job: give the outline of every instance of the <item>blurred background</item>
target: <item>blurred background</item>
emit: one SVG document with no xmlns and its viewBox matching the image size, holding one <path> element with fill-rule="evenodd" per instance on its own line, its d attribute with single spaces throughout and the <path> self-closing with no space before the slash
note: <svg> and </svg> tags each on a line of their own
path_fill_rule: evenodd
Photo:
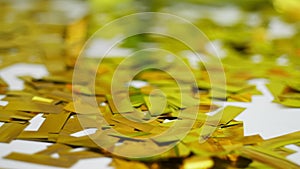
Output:
<svg viewBox="0 0 300 169">
<path fill-rule="evenodd" d="M 160 12 L 173 14 L 184 18 L 196 25 L 214 44 L 218 48 L 220 56 L 233 55 L 243 56 L 243 58 L 250 57 L 257 54 L 274 59 L 284 56 L 299 55 L 300 42 L 299 38 L 300 2 L 296 0 L 246 0 L 242 1 L 234 0 L 227 0 L 223 1 L 215 0 L 184 0 L 186 1 L 168 0 L 164 1 L 154 0 L 150 1 L 146 0 L 26 0 L 22 1 L 16 0 L 1 0 L 0 29 L 0 59 L 2 67 L 9 64 L 22 61 L 29 62 L 45 62 L 49 71 L 60 71 L 68 67 L 72 67 L 74 60 L 79 53 L 86 40 L 98 30 L 106 24 L 120 17 L 139 12 Z M 154 41 L 145 35 L 139 35 L 127 39 L 122 43 L 122 47 L 127 48 L 140 48 L 145 42 Z M 53 58 L 60 58 L 64 62 L 60 62 Z M 175 46 L 169 48 L 175 51 Z M 56 69 L 50 66 L 56 64 Z M 299 62 L 297 58 L 293 61 Z M 141 25 L 141 29 L 146 27 Z"/>
</svg>

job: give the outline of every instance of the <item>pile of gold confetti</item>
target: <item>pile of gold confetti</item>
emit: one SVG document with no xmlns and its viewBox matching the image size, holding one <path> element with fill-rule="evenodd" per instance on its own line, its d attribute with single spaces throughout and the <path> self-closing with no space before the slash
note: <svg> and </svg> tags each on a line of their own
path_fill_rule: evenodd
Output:
<svg viewBox="0 0 300 169">
<path fill-rule="evenodd" d="M 88 158 L 111 157 L 112 161 L 110 165 L 117 169 L 126 168 L 149 169 L 182 169 L 261 168 L 296 169 L 300 166 L 290 161 L 285 157 L 296 152 L 284 146 L 294 144 L 300 146 L 300 131 L 267 140 L 258 135 L 244 136 L 243 122 L 233 119 L 246 109 L 234 106 L 221 107 L 213 102 L 215 100 L 241 102 L 251 102 L 251 96 L 260 94 L 255 85 L 248 84 L 247 80 L 258 78 L 265 78 L 269 80 L 268 87 L 274 97 L 274 102 L 290 107 L 300 107 L 300 50 L 299 31 L 291 37 L 271 40 L 267 38 L 267 29 L 263 25 L 247 26 L 242 22 L 229 26 L 219 25 L 206 18 L 197 20 L 195 24 L 199 27 L 213 40 L 221 40 L 227 55 L 222 59 L 226 80 L 226 87 L 217 89 L 221 93 L 226 93 L 220 96 L 213 94 L 207 70 L 199 63 L 199 68 L 189 68 L 194 72 L 198 85 L 191 85 L 184 76 L 179 80 L 184 82 L 184 94 L 180 93 L 179 88 L 172 77 L 166 73 L 155 69 L 148 69 L 137 74 L 133 80 L 148 82 L 143 87 L 128 86 L 130 106 L 120 103 L 116 107 L 110 88 L 112 79 L 117 66 L 123 61 L 124 57 L 105 58 L 98 69 L 96 64 L 97 59 L 90 58 L 87 72 L 91 72 L 97 75 L 95 82 L 95 91 L 91 91 L 87 86 L 80 84 L 74 84 L 72 80 L 76 59 L 87 38 L 87 33 L 89 26 L 93 27 L 95 15 L 88 18 L 89 12 L 83 10 L 82 14 L 70 19 L 61 13 L 68 11 L 56 11 L 48 6 L 55 6 L 55 1 L 37 1 L 25 9 L 19 9 L 15 3 L 1 2 L 1 17 L 0 43 L 1 68 L 20 62 L 45 64 L 50 74 L 39 79 L 28 76 L 18 77 L 25 82 L 25 88 L 20 91 L 11 90 L 4 80 L 0 78 L 0 93 L 7 96 L 1 101 L 8 101 L 8 105 L 0 107 L 0 122 L 5 122 L 0 128 L 0 142 L 9 143 L 16 139 L 52 143 L 52 145 L 41 151 L 31 154 L 15 152 L 8 154 L 3 158 L 13 160 L 67 168 L 72 167 L 78 160 Z M 266 23 L 273 16 L 279 16 L 277 11 L 267 6 L 273 3 L 265 0 L 260 10 L 256 9 Z M 37 115 L 41 115 L 45 120 L 37 131 L 28 131 L 24 130 Z M 89 99 L 94 98 L 98 106 L 96 111 L 87 101 L 74 99 L 74 95 L 79 95 L 83 98 Z M 180 67 L 172 66 L 172 62 L 159 63 L 180 74 Z M 95 133 L 82 136 L 73 135 L 86 129 L 96 129 Z M 148 157 L 147 152 L 166 148 L 165 152 Z M 281 17 L 292 20 L 298 19 L 289 17 L 288 8 L 285 7 Z M 152 102 L 161 102 L 166 101 L 166 106 L 161 110 Z M 277 63 L 280 58 L 289 60 L 288 65 Z M 141 153 L 136 151 L 145 151 L 145 156 L 134 158 L 129 158 Z M 212 133 L 203 133 L 208 126 L 215 129 Z M 166 100 L 162 100 L 161 93 L 155 93 L 156 89 L 163 91 Z M 81 1 L 76 1 L 82 8 L 86 8 L 85 4 Z M 155 137 L 169 130 L 172 130 L 166 135 Z M 277 8 L 281 1 L 276 1 L 275 9 Z M 242 5 L 243 10 L 253 10 Z M 84 148 L 80 151 L 71 151 L 77 148 Z M 190 128 L 187 134 L 183 132 L 186 128 Z M 58 153 L 59 157 L 54 159 L 53 155 Z M 180 127 L 172 128 L 177 122 Z M 129 157 L 119 156 L 127 153 Z M 175 145 L 168 150 L 168 145 Z M 205 5 L 213 5 L 206 1 Z M 251 3 L 252 8 L 258 7 Z M 222 70 L 212 70 L 218 73 Z M 107 123 L 101 123 L 104 118 Z M 300 26 L 295 24 L 296 29 Z M 213 115 L 209 113 L 216 111 Z"/>
</svg>

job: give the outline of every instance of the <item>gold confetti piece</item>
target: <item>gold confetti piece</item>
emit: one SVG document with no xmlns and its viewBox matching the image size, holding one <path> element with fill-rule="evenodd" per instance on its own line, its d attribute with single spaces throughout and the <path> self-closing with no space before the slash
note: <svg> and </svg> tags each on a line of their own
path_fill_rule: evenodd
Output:
<svg viewBox="0 0 300 169">
<path fill-rule="evenodd" d="M 73 101 L 72 94 L 72 93 L 65 92 L 57 90 L 53 90 L 55 91 L 49 92 L 48 91 L 46 95 L 51 98 L 64 101 L 67 102 L 71 102 Z"/>
<path fill-rule="evenodd" d="M 219 106 L 211 103 L 212 102 L 207 102 L 201 101 L 199 106 L 199 110 L 201 113 L 205 113 L 213 111 L 217 109 L 218 107 L 219 109 Z"/>
<path fill-rule="evenodd" d="M 3 112 L 3 111 L 2 109 L 0 116 L 0 121 L 3 122 L 7 122 L 11 121 L 11 117 L 13 113 L 10 111 Z"/>
<path fill-rule="evenodd" d="M 71 84 L 72 83 L 71 78 L 66 77 L 66 76 L 53 75 L 51 76 L 47 76 L 42 78 L 41 80 L 44 81 L 58 83 L 67 83 Z"/>
<path fill-rule="evenodd" d="M 219 121 L 219 124 L 227 124 L 237 116 L 243 111 L 245 110 L 245 108 L 233 106 L 226 106 L 224 109 L 218 112 L 213 116 L 209 119 L 209 123 L 214 123 L 216 120 L 217 118 L 218 120 L 220 115 L 221 117 Z"/>
<path fill-rule="evenodd" d="M 286 157 L 293 154 L 297 152 L 298 151 L 293 150 L 283 147 L 278 147 L 280 148 L 275 148 L 274 151 L 275 152 L 281 155 L 282 156 Z"/>
<path fill-rule="evenodd" d="M 150 140 L 146 141 L 124 140 L 126 141 L 122 142 L 122 146 L 116 146 L 113 148 L 113 152 L 117 154 L 126 154 L 129 156 L 133 157 L 133 158 L 138 160 L 138 159 L 142 160 L 144 158 L 148 158 L 149 154 L 148 156 L 149 152 L 150 152 L 155 155 L 164 156 L 164 155 L 158 153 L 161 153 L 161 149 L 168 150 L 168 147 L 166 146 L 160 146 Z M 136 149 L 145 150 L 141 152 L 136 151 L 132 151 L 132 148 Z M 172 157 L 169 155 L 168 153 L 168 157 Z M 174 158 L 177 155 L 173 155 Z"/>
<path fill-rule="evenodd" d="M 113 120 L 124 124 L 129 125 L 129 126 L 145 132 L 147 132 L 151 131 L 154 127 L 154 126 L 148 123 L 141 123 L 132 121 L 127 119 L 122 116 L 115 115 L 113 118 Z"/>
<path fill-rule="evenodd" d="M 114 104 L 113 100 L 112 99 L 111 95 L 106 95 L 106 98 L 107 100 L 112 113 L 116 114 L 117 112 L 118 114 L 118 111 Z"/>
<path fill-rule="evenodd" d="M 75 137 L 69 136 L 60 135 L 57 139 L 57 143 L 58 143 L 74 146 L 79 146 L 91 148 L 99 148 L 99 145 L 97 144 L 92 140 L 91 140 L 90 136 Z"/>
<path fill-rule="evenodd" d="M 300 99 L 283 99 L 285 100 L 278 102 L 285 106 L 299 108 L 300 106 Z"/>
<path fill-rule="evenodd" d="M 130 100 L 133 107 L 137 108 L 143 105 L 144 103 L 145 105 L 145 101 L 143 95 L 139 94 L 134 95 L 130 96 Z"/>
<path fill-rule="evenodd" d="M 14 120 L 15 119 L 20 120 L 24 120 L 28 121 L 30 120 L 35 116 L 37 115 L 34 113 L 29 113 L 20 111 L 16 111 L 12 116 L 11 114 L 11 118 Z M 2 112 L 5 111 L 4 109 Z"/>
<path fill-rule="evenodd" d="M 60 144 L 53 144 L 55 145 L 48 146 L 47 149 L 40 151 L 34 154 L 50 155 L 54 154 L 55 153 L 66 152 L 64 151 L 68 152 L 68 151 L 72 150 L 72 147 L 66 145 Z"/>
<path fill-rule="evenodd" d="M 242 112 L 246 109 L 245 108 L 233 106 L 228 106 L 224 108 L 223 111 L 222 118 L 220 119 L 220 123 L 222 124 L 226 124 L 228 123 Z"/>
<path fill-rule="evenodd" d="M 12 141 L 14 139 L 16 139 L 19 134 L 24 130 L 27 125 L 27 123 L 25 124 L 16 123 L 12 122 L 14 123 L 6 123 L 0 127 L 0 142 L 8 143 Z"/>
<path fill-rule="evenodd" d="M 226 101 L 234 101 L 247 102 L 251 102 L 251 97 L 253 96 L 249 93 L 244 93 L 242 94 L 229 95 L 228 97 L 228 100 Z"/>
<path fill-rule="evenodd" d="M 61 112 L 62 111 L 62 107 L 58 105 L 52 106 L 54 105 L 40 103 L 34 102 L 29 102 L 15 101 L 13 102 L 8 104 L 4 109 L 7 110 L 16 110 L 32 112 L 38 112 L 49 113 L 53 113 L 57 114 Z"/>
<path fill-rule="evenodd" d="M 207 157 L 202 158 L 200 157 L 190 157 L 192 158 L 188 158 L 184 160 L 183 168 L 186 169 L 205 169 L 213 167 L 214 163 L 213 160 Z"/>
<path fill-rule="evenodd" d="M 38 130 L 38 132 L 58 133 L 60 132 L 70 115 L 72 113 L 63 111 L 61 113 L 55 114 L 51 114 L 47 115 L 47 116 L 45 120 Z"/>
<path fill-rule="evenodd" d="M 70 167 L 76 163 L 77 161 L 77 159 L 65 157 L 53 158 L 51 156 L 40 154 L 26 154 L 13 152 L 3 158 L 17 160 L 27 162 L 35 163 L 39 164 L 55 166 L 60 167 L 66 167 L 66 168 Z"/>
<path fill-rule="evenodd" d="M 264 169 L 275 169 L 275 168 L 268 165 L 264 163 L 254 160 L 246 169 L 252 169 L 254 168 L 261 169 L 259 168 Z"/>
<path fill-rule="evenodd" d="M 297 96 L 297 92 L 290 88 L 283 82 L 273 82 L 267 85 L 269 89 L 273 95 L 275 99 L 274 98 L 274 102 L 280 103 L 281 104 L 285 106 L 292 107 L 300 107 L 300 100 Z"/>
<path fill-rule="evenodd" d="M 274 152 L 263 149 L 256 147 L 251 147 L 247 148 L 244 148 L 241 150 L 243 154 L 244 154 L 255 160 L 259 161 L 268 165 L 275 168 L 282 169 L 288 168 L 293 169 L 298 169 L 300 166 L 289 161 L 279 155 L 274 153 Z"/>
<path fill-rule="evenodd" d="M 82 114 L 99 114 L 99 110 L 96 108 L 91 106 L 90 104 L 79 101 L 74 101 L 76 102 L 69 102 L 65 107 L 64 105 L 64 110 L 71 112 Z M 74 104 L 78 105 L 75 108 Z"/>
<path fill-rule="evenodd" d="M 280 147 L 291 144 L 295 143 L 299 143 L 300 141 L 300 131 L 296 131 L 298 132 L 295 132 L 281 136 L 277 137 L 267 140 L 266 140 L 260 145 L 263 147 L 267 148 L 272 149 Z"/>
<path fill-rule="evenodd" d="M 8 85 L 1 77 L 0 79 L 0 93 L 3 94 L 6 92 L 7 92 L 9 86 Z"/>
<path fill-rule="evenodd" d="M 113 133 L 108 130 L 106 131 L 101 131 L 101 132 L 99 131 L 92 135 L 89 136 L 94 140 L 95 140 L 96 145 L 97 144 L 102 146 L 101 147 L 107 148 L 110 149 L 106 151 L 108 151 L 113 148 L 120 139 L 121 138 L 111 136 L 108 134 Z"/>
<path fill-rule="evenodd" d="M 8 91 L 4 94 L 6 94 L 8 98 L 10 96 L 25 97 L 33 97 L 33 93 L 31 93 L 24 91 L 19 91 L 9 90 L 11 91 Z"/>
<path fill-rule="evenodd" d="M 47 140 L 49 136 L 48 132 L 44 132 L 30 131 L 24 131 L 19 134 L 17 138 L 19 139 L 28 140 L 43 141 L 47 141 Z"/>
<path fill-rule="evenodd" d="M 21 123 L 26 123 L 26 121 L 28 121 L 36 115 L 37 114 L 22 112 L 23 111 L 7 110 L 1 110 L 0 117 L 0 121 L 5 122 L 10 122 L 14 121 L 17 122 L 17 121 Z"/>
<path fill-rule="evenodd" d="M 167 102 L 166 98 L 162 95 L 161 96 L 159 95 L 152 95 L 144 97 L 145 102 L 148 109 L 152 117 L 153 116 L 158 116 L 162 114 L 164 114 L 170 112 L 166 106 L 165 106 Z M 163 106 L 160 105 L 165 105 Z"/>
<path fill-rule="evenodd" d="M 141 169 L 148 169 L 148 167 L 144 164 L 140 162 L 128 161 L 116 158 L 113 158 L 113 160 L 110 165 L 111 166 L 112 166 L 116 169 L 132 168 Z"/>
<path fill-rule="evenodd" d="M 185 144 L 181 143 L 178 143 L 174 148 L 176 152 L 176 156 L 179 157 L 185 157 L 189 156 L 191 152 L 189 146 L 188 148 Z"/>
<path fill-rule="evenodd" d="M 58 153 L 60 156 L 64 156 L 65 157 L 79 159 L 94 158 L 103 157 L 103 155 L 102 154 L 90 151 L 86 151 L 88 150 L 84 151 L 72 152 L 67 152 L 63 151 Z"/>
<path fill-rule="evenodd" d="M 59 134 L 55 133 L 48 133 L 48 140 L 49 142 L 53 142 L 56 143 L 59 136 Z"/>
<path fill-rule="evenodd" d="M 298 99 L 299 101 L 300 97 L 300 93 L 285 93 L 280 95 L 279 96 L 280 101 L 281 100 L 288 99 Z"/>
<path fill-rule="evenodd" d="M 163 135 L 159 135 L 151 139 L 154 141 L 158 144 L 161 144 L 170 142 L 174 142 L 180 140 L 181 137 L 182 139 L 185 134 L 185 132 L 187 128 L 185 127 L 179 127 L 181 128 L 177 128 L 176 130 L 172 128 L 169 129 L 167 133 Z"/>
<path fill-rule="evenodd" d="M 300 82 L 294 81 L 289 81 L 288 84 L 288 86 L 294 90 L 297 90 L 295 91 L 300 92 Z"/>
<path fill-rule="evenodd" d="M 54 100 L 42 97 L 36 96 L 35 95 L 32 99 L 32 101 L 37 101 L 46 103 L 51 104 Z"/>
<path fill-rule="evenodd" d="M 78 132 L 84 130 L 84 128 L 81 124 L 77 116 L 75 115 L 73 115 L 71 119 L 70 117 L 65 124 L 61 132 L 61 133 L 70 134 Z"/>
<path fill-rule="evenodd" d="M 254 135 L 250 136 L 246 136 L 238 139 L 237 142 L 238 143 L 243 143 L 245 145 L 254 145 L 259 144 L 264 141 L 262 137 L 259 135 Z M 234 143 L 234 140 L 233 141 Z"/>
<path fill-rule="evenodd" d="M 110 105 L 111 110 L 114 114 L 121 113 L 125 113 L 132 112 L 135 110 L 132 107 L 131 103 L 123 97 L 123 98 L 120 96 L 121 97 L 117 96 L 116 95 L 114 99 L 111 95 L 106 95 L 106 99 L 107 99 L 109 105 Z M 118 108 L 116 108 L 116 103 L 118 103 Z"/>
<path fill-rule="evenodd" d="M 115 127 L 113 128 L 119 132 L 121 133 L 112 133 L 108 135 L 112 136 L 117 137 L 124 139 L 133 140 L 136 138 L 138 138 L 142 136 L 148 135 L 151 133 L 143 132 L 137 132 L 133 130 L 132 131 L 124 130 L 120 129 L 122 128 L 118 128 Z"/>
</svg>

